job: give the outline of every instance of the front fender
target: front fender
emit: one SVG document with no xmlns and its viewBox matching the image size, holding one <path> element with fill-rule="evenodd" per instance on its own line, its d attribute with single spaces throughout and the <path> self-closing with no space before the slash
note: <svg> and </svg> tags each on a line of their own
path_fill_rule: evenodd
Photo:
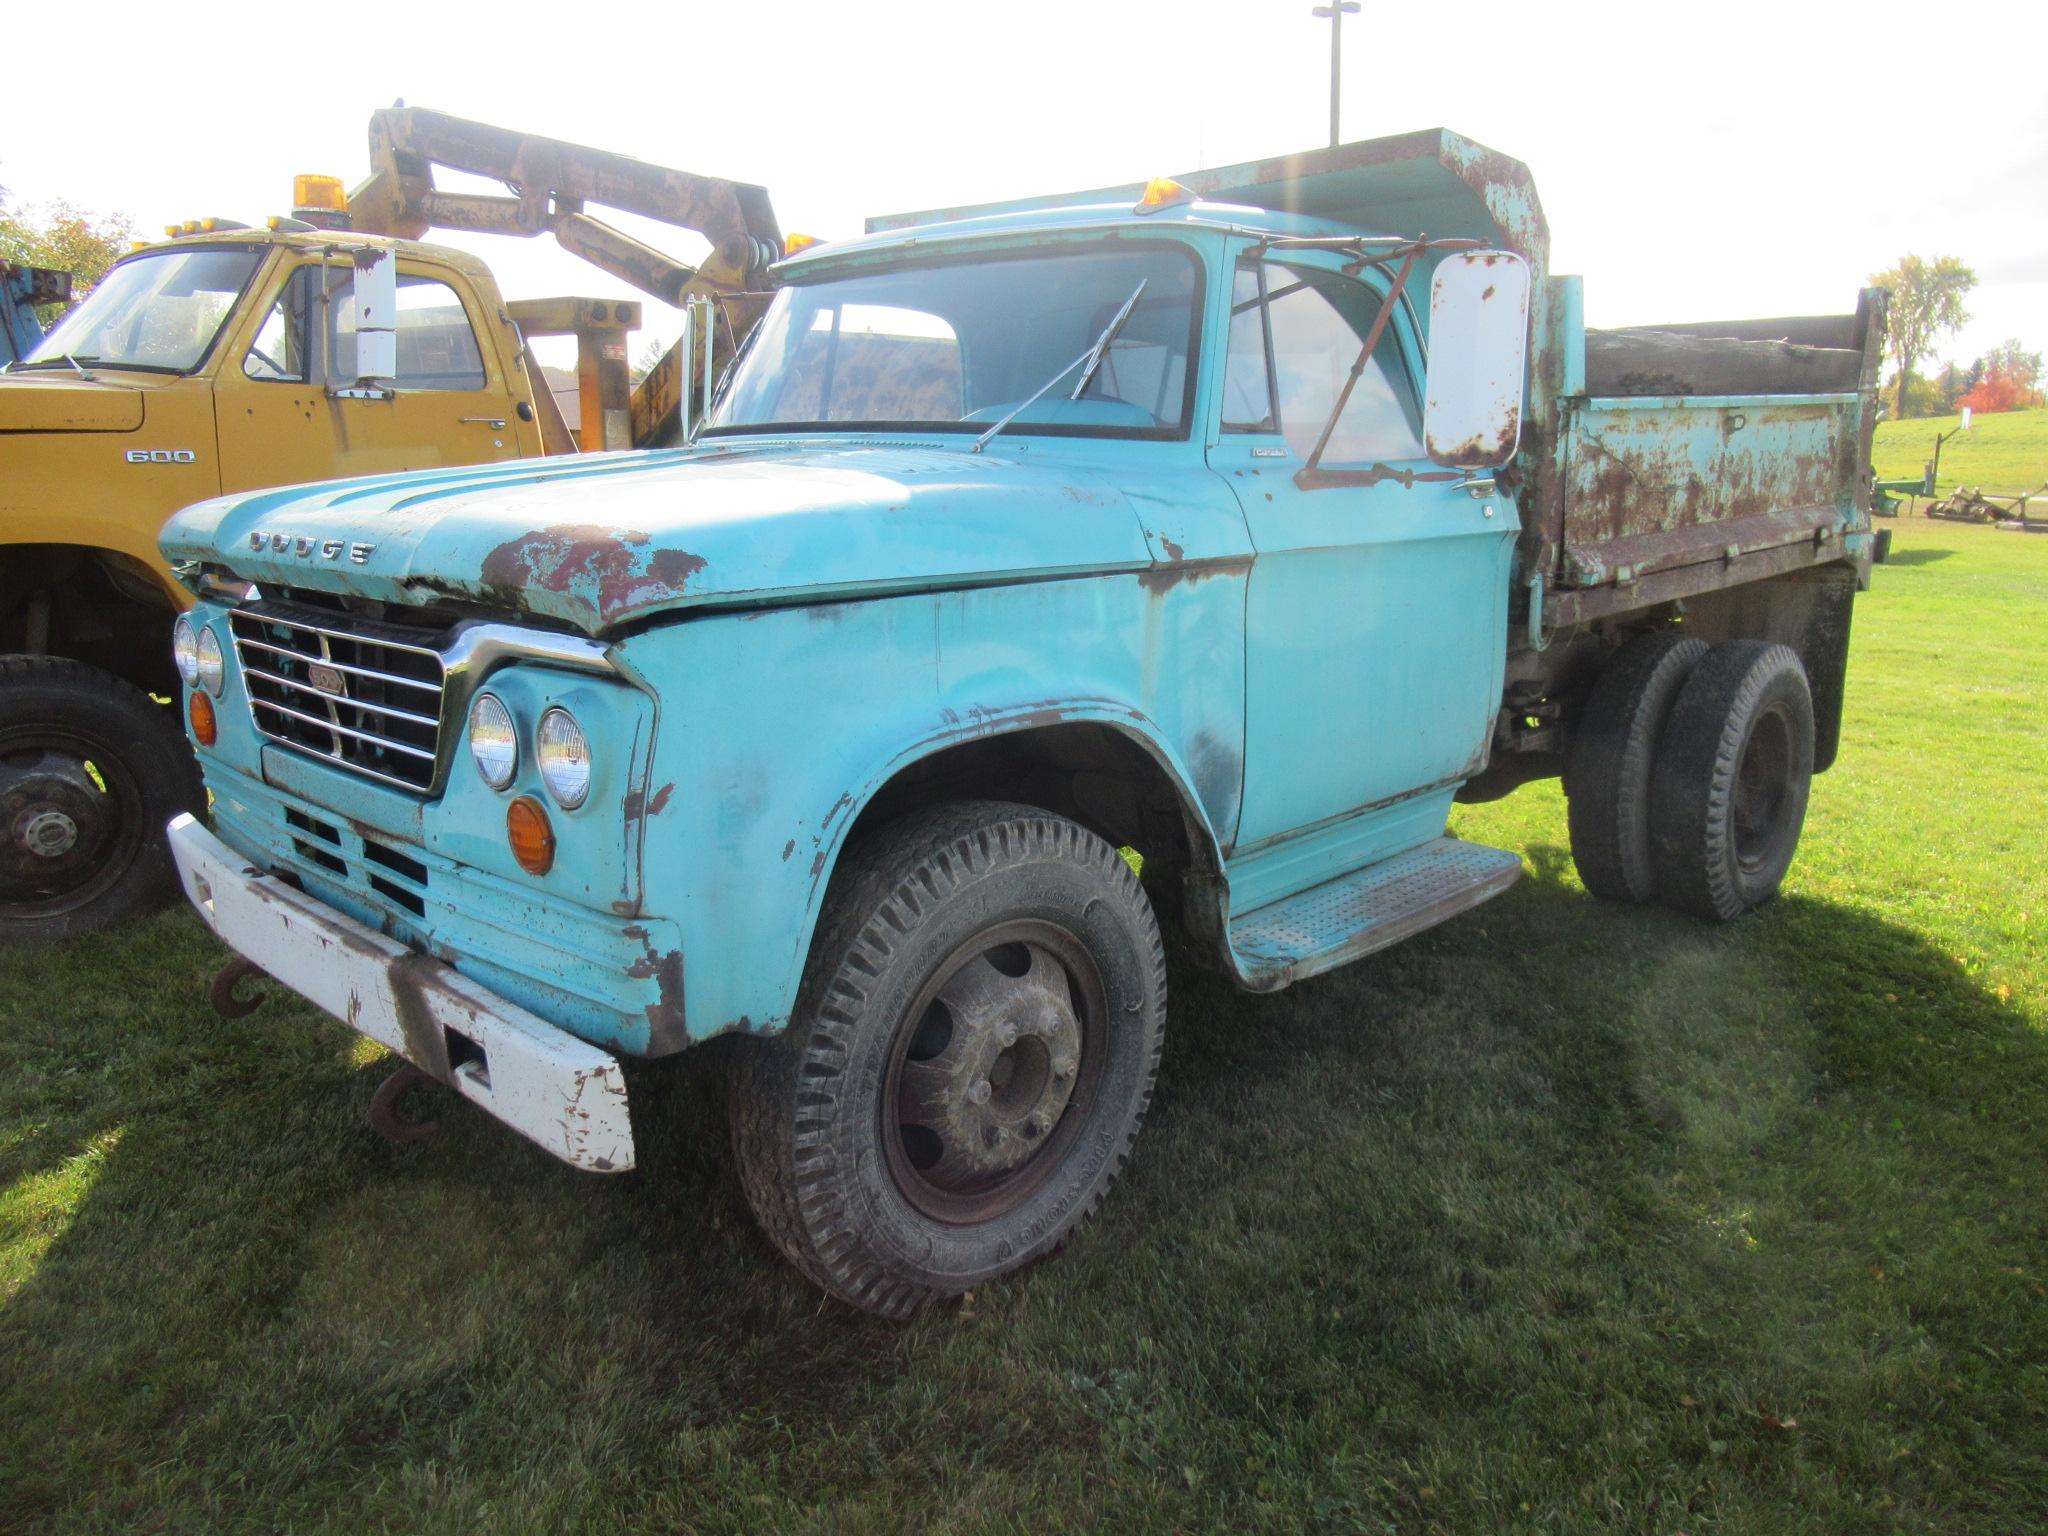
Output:
<svg viewBox="0 0 2048 1536">
<path fill-rule="evenodd" d="M 662 701 L 642 836 L 646 911 L 675 920 L 682 932 L 688 1040 L 731 1030 L 775 1032 L 791 1017 L 813 933 L 849 830 L 876 794 L 912 763 L 963 742 L 1056 724 L 1094 722 L 1117 730 L 1152 756 L 1177 786 L 1191 825 L 1217 858 L 1235 830 L 1243 759 L 1243 569 L 1165 584 L 1117 575 L 711 617 L 644 632 L 613 653 Z"/>
</svg>

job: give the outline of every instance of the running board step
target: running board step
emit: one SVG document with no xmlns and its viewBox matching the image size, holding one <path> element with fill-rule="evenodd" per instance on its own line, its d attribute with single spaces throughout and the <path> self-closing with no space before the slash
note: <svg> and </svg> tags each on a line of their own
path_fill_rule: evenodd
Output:
<svg viewBox="0 0 2048 1536">
<path fill-rule="evenodd" d="M 1273 991 L 1389 946 L 1471 908 L 1509 888 L 1522 873 L 1522 862 L 1516 854 L 1447 836 L 1237 917 L 1230 923 L 1229 936 L 1243 983 L 1255 991 Z"/>
</svg>

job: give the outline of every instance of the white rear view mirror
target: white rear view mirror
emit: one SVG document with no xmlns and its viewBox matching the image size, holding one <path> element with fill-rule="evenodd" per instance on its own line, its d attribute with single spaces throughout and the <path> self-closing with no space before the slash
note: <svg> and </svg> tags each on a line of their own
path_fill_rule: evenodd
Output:
<svg viewBox="0 0 2048 1536">
<path fill-rule="evenodd" d="M 1490 470 L 1508 464 L 1516 454 L 1521 426 L 1528 333 L 1530 274 L 1526 260 L 1510 251 L 1482 250 L 1451 253 L 1440 262 L 1432 281 L 1425 419 L 1425 445 L 1431 461 L 1449 467 Z"/>
<path fill-rule="evenodd" d="M 355 309 L 356 365 L 359 386 L 392 379 L 396 376 L 397 264 L 394 253 L 385 250 L 365 249 L 351 252 L 354 259 L 352 292 Z"/>
</svg>

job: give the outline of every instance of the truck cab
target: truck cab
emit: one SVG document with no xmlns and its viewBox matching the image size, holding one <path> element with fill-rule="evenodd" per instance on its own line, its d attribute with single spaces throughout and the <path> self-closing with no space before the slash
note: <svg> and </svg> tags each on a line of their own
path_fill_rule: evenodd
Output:
<svg viewBox="0 0 2048 1536">
<path fill-rule="evenodd" d="M 694 442 L 675 451 L 385 478 L 201 503 L 172 519 L 163 541 L 199 599 L 177 634 L 187 721 L 213 795 L 213 826 L 182 818 L 170 836 L 193 903 L 240 955 L 576 1167 L 623 1172 L 636 1150 L 620 1062 L 736 1033 L 732 1125 L 741 1179 L 770 1239 L 810 1280 L 848 1302 L 897 1317 L 1048 1253 L 1099 1203 L 1134 1142 L 1167 1033 L 1162 930 L 1249 992 L 1272 991 L 1374 951 L 1505 891 L 1521 859 L 1445 835 L 1452 800 L 1565 771 L 1589 888 L 1727 919 L 1768 901 L 1791 858 L 1810 778 L 1831 750 L 1850 600 L 1867 568 L 1867 425 L 1877 340 L 1866 324 L 1833 326 L 1795 391 L 1746 352 L 1748 394 L 1594 397 L 1574 279 L 1548 275 L 1543 217 L 1525 168 L 1443 130 L 1124 188 L 897 220 L 794 257 Z M 1849 370 L 1852 388 L 1814 392 L 1812 368 Z M 1594 533 L 1605 498 L 1637 517 Z M 1616 490 L 1656 472 L 1656 499 Z"/>
<path fill-rule="evenodd" d="M 0 788 L 15 816 L 0 832 L 0 936 L 54 938 L 100 924 L 176 893 L 175 878 L 155 831 L 175 808 L 201 803 L 172 712 L 151 703 L 177 691 L 160 633 L 187 598 L 157 549 L 158 530 L 176 508 L 217 495 L 336 477 L 496 462 L 543 451 L 518 330 L 484 264 L 456 250 L 307 227 L 253 230 L 210 219 L 119 261 L 83 301 L 0 374 L 0 652 L 17 658 L 0 677 L 0 712 L 17 752 Z M 364 266 L 387 260 L 396 265 L 396 368 L 365 388 L 356 365 L 354 283 Z"/>
</svg>

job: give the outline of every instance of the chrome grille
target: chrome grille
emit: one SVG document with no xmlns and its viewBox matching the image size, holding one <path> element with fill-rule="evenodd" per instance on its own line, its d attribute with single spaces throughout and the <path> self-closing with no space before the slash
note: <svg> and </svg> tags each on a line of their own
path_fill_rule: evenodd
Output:
<svg viewBox="0 0 2048 1536">
<path fill-rule="evenodd" d="M 331 761 L 374 780 L 416 791 L 432 787 L 436 773 L 445 681 L 444 662 L 429 633 L 351 619 L 334 620 L 325 613 L 261 604 L 236 609 L 230 616 L 231 629 L 256 730 L 269 739 Z"/>
</svg>

